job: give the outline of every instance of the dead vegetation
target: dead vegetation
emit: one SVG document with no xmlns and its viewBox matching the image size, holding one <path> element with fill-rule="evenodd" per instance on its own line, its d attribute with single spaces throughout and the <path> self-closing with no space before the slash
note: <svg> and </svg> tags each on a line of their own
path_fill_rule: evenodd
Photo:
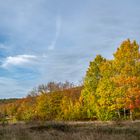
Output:
<svg viewBox="0 0 140 140">
<path fill-rule="evenodd" d="M 11 124 L 2 126 L 1 124 L 0 129 L 0 140 L 100 140 L 139 140 L 140 138 L 140 122 L 103 122 L 105 123 L 97 122 L 46 122 L 48 123 L 40 124 Z"/>
</svg>

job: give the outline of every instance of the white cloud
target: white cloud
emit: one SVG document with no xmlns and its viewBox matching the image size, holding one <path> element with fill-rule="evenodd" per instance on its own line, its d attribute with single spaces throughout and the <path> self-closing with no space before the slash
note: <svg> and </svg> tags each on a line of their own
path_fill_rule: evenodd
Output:
<svg viewBox="0 0 140 140">
<path fill-rule="evenodd" d="M 16 65 L 14 66 L 19 65 L 27 64 L 34 61 L 37 57 L 33 55 L 17 55 L 15 56 L 8 56 L 3 62 L 1 66 L 4 68 L 6 68 L 12 65 Z"/>
</svg>

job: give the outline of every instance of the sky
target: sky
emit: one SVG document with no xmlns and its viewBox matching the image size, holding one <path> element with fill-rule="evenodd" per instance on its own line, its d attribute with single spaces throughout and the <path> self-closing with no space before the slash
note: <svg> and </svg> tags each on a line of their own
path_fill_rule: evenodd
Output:
<svg viewBox="0 0 140 140">
<path fill-rule="evenodd" d="M 89 64 L 89 62 L 93 60 L 98 53 L 109 59 L 113 58 L 113 54 L 122 41 L 127 39 L 136 40 L 139 44 L 140 40 L 140 0 L 0 0 L 0 98 L 15 98 L 25 97 L 32 89 L 40 84 L 45 84 L 50 81 L 58 81 L 63 82 L 67 80 L 74 83 L 78 83 L 83 79 Z"/>
</svg>

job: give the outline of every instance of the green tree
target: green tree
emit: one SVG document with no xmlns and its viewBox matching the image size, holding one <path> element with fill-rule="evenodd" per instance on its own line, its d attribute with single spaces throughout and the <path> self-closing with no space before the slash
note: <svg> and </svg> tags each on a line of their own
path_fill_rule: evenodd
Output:
<svg viewBox="0 0 140 140">
<path fill-rule="evenodd" d="M 85 118 L 91 118 L 95 116 L 95 107 L 96 97 L 95 95 L 98 84 L 101 78 L 100 67 L 106 60 L 100 55 L 97 55 L 95 59 L 91 62 L 90 63 L 89 67 L 86 73 L 86 75 L 84 79 L 84 88 L 83 88 L 81 97 L 83 100 L 83 105 L 85 113 L 83 114 L 85 114 Z"/>
</svg>

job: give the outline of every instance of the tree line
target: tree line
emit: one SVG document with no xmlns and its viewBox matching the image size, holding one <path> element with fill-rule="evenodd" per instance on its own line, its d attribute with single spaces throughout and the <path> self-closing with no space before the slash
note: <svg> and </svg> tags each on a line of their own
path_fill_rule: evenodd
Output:
<svg viewBox="0 0 140 140">
<path fill-rule="evenodd" d="M 0 115 L 9 118 L 19 120 L 29 121 L 34 120 L 40 120 L 44 121 L 49 120 L 113 120 L 140 119 L 140 55 L 139 46 L 136 41 L 132 41 L 132 43 L 129 39 L 122 42 L 122 43 L 113 55 L 113 59 L 108 60 L 100 55 L 97 55 L 90 63 L 85 75 L 82 86 L 75 86 L 71 83 L 68 82 L 62 83 L 51 82 L 46 85 L 41 85 L 37 88 L 32 91 L 26 98 L 16 100 L 13 102 L 4 103 L 0 104 Z"/>
</svg>

